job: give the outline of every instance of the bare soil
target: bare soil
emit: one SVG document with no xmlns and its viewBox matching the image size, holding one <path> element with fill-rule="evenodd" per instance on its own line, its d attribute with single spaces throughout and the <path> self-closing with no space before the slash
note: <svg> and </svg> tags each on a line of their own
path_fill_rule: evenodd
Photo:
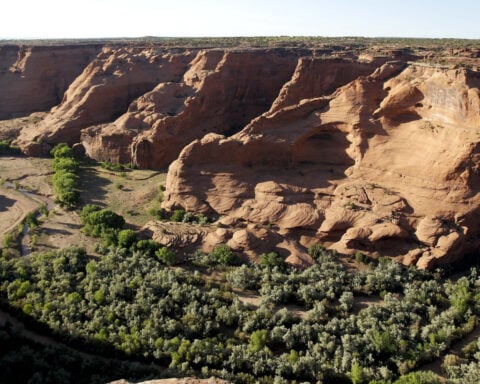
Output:
<svg viewBox="0 0 480 384">
<path fill-rule="evenodd" d="M 28 190 L 44 196 L 53 197 L 53 189 L 51 185 L 51 179 L 53 172 L 51 165 L 51 159 L 39 158 L 22 157 L 0 157 L 0 178 L 4 181 L 9 181 Z"/>
<path fill-rule="evenodd" d="M 99 166 L 82 167 L 80 174 L 81 204 L 91 203 L 100 205 L 110 209 L 124 216 L 129 226 L 137 228 L 142 226 L 152 218 L 147 212 L 152 208 L 160 208 L 161 192 L 159 187 L 165 182 L 166 174 L 152 171 L 140 170 L 134 170 L 123 173 L 106 171 Z M 53 196 L 51 159 L 20 157 L 0 157 L 0 178 L 2 182 L 0 186 L 0 236 L 2 237 L 22 222 L 28 212 L 36 211 L 42 203 L 40 199 L 51 201 Z M 86 247 L 88 253 L 94 253 L 93 249 L 96 241 L 84 235 L 81 231 L 81 223 L 78 213 L 74 211 L 66 211 L 55 205 L 48 215 L 39 217 L 41 223 L 39 227 L 27 233 L 22 240 L 22 248 L 42 252 L 74 245 Z M 30 196 L 13 188 L 13 186 L 33 192 Z M 35 233 L 37 238 L 36 244 L 32 247 L 32 240 Z"/>
<path fill-rule="evenodd" d="M 38 208 L 39 204 L 33 200 L 28 198 L 17 191 L 6 188 L 2 186 L 0 189 L 0 234 L 2 237 L 11 231 L 16 227 L 24 220 L 25 216 L 28 212 L 36 210 Z"/>
<path fill-rule="evenodd" d="M 151 208 L 160 209 L 162 192 L 160 190 L 160 186 L 165 184 L 166 177 L 166 173 L 160 173 L 156 171 L 142 170 L 134 170 L 123 172 L 114 172 L 108 171 L 98 166 L 91 166 L 82 169 L 81 175 L 81 200 L 82 204 L 97 204 L 108 208 L 124 217 L 127 223 L 134 227 L 140 227 L 153 218 L 147 213 Z"/>
</svg>

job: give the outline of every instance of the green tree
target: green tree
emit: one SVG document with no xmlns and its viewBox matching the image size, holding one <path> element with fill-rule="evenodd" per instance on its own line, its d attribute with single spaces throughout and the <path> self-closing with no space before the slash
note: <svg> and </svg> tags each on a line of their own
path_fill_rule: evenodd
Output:
<svg viewBox="0 0 480 384">
<path fill-rule="evenodd" d="M 440 384 L 440 380 L 436 374 L 430 371 L 419 371 L 415 372 L 412 372 L 402 376 L 396 381 L 395 380 L 394 384 Z"/>
<path fill-rule="evenodd" d="M 357 363 L 353 363 L 351 369 L 351 376 L 352 384 L 362 384 L 364 380 L 364 372 L 362 367 Z"/>
<path fill-rule="evenodd" d="M 236 260 L 235 255 L 231 249 L 228 245 L 222 244 L 224 245 L 219 245 L 214 248 L 210 255 L 211 260 L 215 263 L 217 264 L 228 265 L 232 265 L 235 261 Z"/>
<path fill-rule="evenodd" d="M 138 241 L 135 246 L 136 249 L 150 256 L 153 256 L 154 254 L 161 246 L 159 243 L 153 240 L 149 239 L 144 239 Z"/>
<path fill-rule="evenodd" d="M 78 164 L 74 158 L 73 151 L 65 144 L 60 144 L 52 149 L 51 153 L 54 157 L 53 164 L 53 168 L 55 172 L 53 179 L 53 183 L 55 192 L 55 198 L 58 203 L 68 209 L 71 209 L 75 207 L 79 199 L 79 192 L 77 188 L 78 178 L 77 174 L 78 168 Z"/>
<path fill-rule="evenodd" d="M 170 218 L 171 221 L 178 222 L 182 222 L 184 218 L 186 213 L 185 210 L 181 209 L 178 209 L 174 211 Z"/>
<path fill-rule="evenodd" d="M 271 267 L 269 268 L 278 267 L 282 268 L 286 265 L 284 260 L 278 253 L 274 252 L 270 252 L 268 253 L 264 253 L 260 255 L 260 264 L 265 267 Z"/>
<path fill-rule="evenodd" d="M 55 158 L 73 158 L 74 156 L 73 150 L 65 143 L 61 143 L 59 144 L 58 144 L 50 151 L 51 155 Z"/>
<path fill-rule="evenodd" d="M 137 235 L 136 235 L 135 231 L 134 231 L 130 229 L 123 229 L 125 230 L 120 230 L 118 233 L 118 246 L 120 247 L 129 249 L 132 245 L 136 243 L 137 239 Z"/>
<path fill-rule="evenodd" d="M 24 222 L 26 226 L 30 229 L 38 227 L 39 223 L 38 220 L 33 212 L 29 212 L 26 216 Z"/>
<path fill-rule="evenodd" d="M 168 247 L 162 247 L 156 251 L 155 254 L 158 259 L 163 263 L 170 266 L 175 264 L 178 262 L 178 258 L 175 252 L 171 251 Z"/>
<path fill-rule="evenodd" d="M 264 349 L 266 346 L 268 339 L 268 334 L 267 330 L 263 329 L 265 330 L 258 330 L 253 332 L 250 337 L 249 348 L 249 350 L 253 352 L 257 352 Z"/>
<path fill-rule="evenodd" d="M 125 222 L 124 218 L 110 210 L 106 209 L 99 209 L 94 205 L 88 205 L 83 207 L 80 215 L 83 225 L 84 223 L 83 230 L 86 234 L 96 237 L 104 235 L 110 238 L 112 234 L 116 236 L 115 230 L 119 230 L 124 226 Z"/>
</svg>

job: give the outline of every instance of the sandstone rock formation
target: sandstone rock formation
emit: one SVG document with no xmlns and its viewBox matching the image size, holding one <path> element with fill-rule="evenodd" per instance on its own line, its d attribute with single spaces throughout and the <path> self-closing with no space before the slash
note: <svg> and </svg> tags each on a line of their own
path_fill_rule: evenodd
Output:
<svg viewBox="0 0 480 384">
<path fill-rule="evenodd" d="M 276 225 L 301 242 L 294 230 L 311 231 L 311 238 L 322 240 L 341 252 L 351 253 L 357 250 L 396 257 L 404 262 L 424 268 L 455 260 L 457 256 L 478 249 L 478 151 L 480 119 L 479 73 L 462 68 L 452 69 L 433 66 L 392 62 L 383 65 L 367 76 L 360 76 L 328 95 L 326 88 L 318 87 L 318 93 L 305 100 L 298 96 L 285 103 L 287 92 L 282 91 L 270 111 L 255 119 L 241 132 L 229 138 L 210 134 L 186 147 L 169 169 L 165 208 L 180 206 L 193 211 L 214 212 L 250 222 Z M 291 82 L 302 81 L 302 76 L 294 76 Z M 300 90 L 303 85 L 296 83 L 294 87 Z"/>
<path fill-rule="evenodd" d="M 35 111 L 45 111 L 59 104 L 65 91 L 86 66 L 98 53 L 102 49 L 102 45 L 81 45 L 44 47 L 40 46 L 28 47 L 13 45 L 0 46 L 0 120 L 21 116 L 25 116 Z"/>
<path fill-rule="evenodd" d="M 297 61 L 296 54 L 276 50 L 248 51 L 202 50 L 197 54 L 180 82 L 170 79 L 157 85 L 153 90 L 141 96 L 132 103 L 127 112 L 111 124 L 89 128 L 82 136 L 82 141 L 90 156 L 97 159 L 119 162 L 132 162 L 141 167 L 152 168 L 163 168 L 168 166 L 178 155 L 183 147 L 196 138 L 200 138 L 209 132 L 228 134 L 237 132 L 254 117 L 268 110 L 283 84 L 290 78 Z"/>
<path fill-rule="evenodd" d="M 191 58 L 191 54 L 187 51 L 177 54 L 154 49 L 128 48 L 112 48 L 106 47 L 84 70 L 82 74 L 76 78 L 65 94 L 60 105 L 52 109 L 43 120 L 35 124 L 35 127 L 26 127 L 18 138 L 17 143 L 25 153 L 33 155 L 47 152 L 54 143 L 65 142 L 72 145 L 80 140 L 80 130 L 92 125 L 111 121 L 123 113 L 131 102 L 137 97 L 152 89 L 159 82 L 179 80 Z"/>
</svg>

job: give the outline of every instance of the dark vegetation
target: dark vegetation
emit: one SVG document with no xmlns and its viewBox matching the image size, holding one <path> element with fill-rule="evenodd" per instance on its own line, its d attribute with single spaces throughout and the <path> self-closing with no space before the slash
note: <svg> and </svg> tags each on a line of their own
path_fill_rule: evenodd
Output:
<svg viewBox="0 0 480 384">
<path fill-rule="evenodd" d="M 164 221 L 168 220 L 169 221 L 175 222 L 192 223 L 197 224 L 204 225 L 208 223 L 208 218 L 204 215 L 200 213 L 199 214 L 195 214 L 191 212 L 188 212 L 182 209 L 176 209 L 170 214 L 163 208 L 158 209 L 152 208 L 149 212 L 149 214 L 159 220 Z"/>
<path fill-rule="evenodd" d="M 6 384 L 15 383 L 49 383 L 53 384 L 62 383 L 95 384 L 103 384 L 120 378 L 126 378 L 132 381 L 150 377 L 160 377 L 162 372 L 149 365 L 127 361 L 108 359 L 92 356 L 88 357 L 62 345 L 41 345 L 25 338 L 7 322 L 4 326 L 0 326 L 0 362 L 1 382 Z"/>
<path fill-rule="evenodd" d="M 0 156 L 5 156 L 20 155 L 21 153 L 19 148 L 15 146 L 11 145 L 11 141 L 7 141 L 3 140 L 5 141 L 0 141 Z"/>
<path fill-rule="evenodd" d="M 236 257 L 227 246 L 220 246 L 212 252 L 210 268 L 216 268 L 221 278 L 214 281 L 189 267 L 189 260 L 172 269 L 168 248 L 161 248 L 148 241 L 135 241 L 131 232 L 117 236 L 117 245 L 104 250 L 105 255 L 99 259 L 91 258 L 79 247 L 32 256 L 29 258 L 0 259 L 0 292 L 3 302 L 32 321 L 46 325 L 50 333 L 68 343 L 105 356 L 150 362 L 171 368 L 170 375 L 221 376 L 236 382 L 284 382 L 288 381 L 338 383 L 438 383 L 431 373 L 413 372 L 423 364 L 440 356 L 457 340 L 471 332 L 476 326 L 479 313 L 480 279 L 475 270 L 455 282 L 441 279 L 441 275 L 405 268 L 385 258 L 361 272 L 351 272 L 336 261 L 335 255 L 319 246 L 309 249 L 317 264 L 303 271 L 276 265 L 277 256 L 269 255 L 274 264 L 230 266 Z M 453 382 L 467 383 L 466 378 L 479 373 L 478 343 L 468 348 L 470 359 L 449 361 L 448 372 Z M 262 304 L 257 308 L 243 304 L 232 290 L 245 290 L 261 297 Z M 101 229 L 119 225 L 121 220 L 104 212 L 105 221 Z M 377 303 L 360 309 L 355 300 L 365 297 L 376 298 Z M 304 316 L 296 316 L 283 307 L 293 304 L 304 310 Z M 2 360 L 14 371 L 23 360 Z M 68 382 L 71 372 L 67 369 L 56 382 Z M 91 208 L 87 216 L 103 211 Z M 21 351 L 19 357 L 34 353 Z"/>
</svg>

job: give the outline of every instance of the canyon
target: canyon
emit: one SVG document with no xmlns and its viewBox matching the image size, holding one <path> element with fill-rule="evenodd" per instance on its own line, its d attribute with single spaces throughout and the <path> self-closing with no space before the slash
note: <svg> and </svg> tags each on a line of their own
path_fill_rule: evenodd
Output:
<svg viewBox="0 0 480 384">
<path fill-rule="evenodd" d="M 26 117 L 13 142 L 28 156 L 45 156 L 55 144 L 64 142 L 92 159 L 168 171 L 163 207 L 205 214 L 219 223 L 197 239 L 206 252 L 222 242 L 255 261 L 261 252 L 276 251 L 289 262 L 302 268 L 312 263 L 306 248 L 318 242 L 343 254 L 365 253 L 374 257 L 389 256 L 406 265 L 428 268 L 453 262 L 477 251 L 480 245 L 480 93 L 479 50 L 471 48 L 425 47 L 395 47 L 373 43 L 369 45 L 353 44 L 322 44 L 291 47 L 244 47 L 172 46 L 165 44 L 102 43 L 42 46 L 1 45 L 0 55 L 0 133 L 10 118 Z M 161 242 L 161 232 L 154 221 L 143 228 Z"/>
</svg>

